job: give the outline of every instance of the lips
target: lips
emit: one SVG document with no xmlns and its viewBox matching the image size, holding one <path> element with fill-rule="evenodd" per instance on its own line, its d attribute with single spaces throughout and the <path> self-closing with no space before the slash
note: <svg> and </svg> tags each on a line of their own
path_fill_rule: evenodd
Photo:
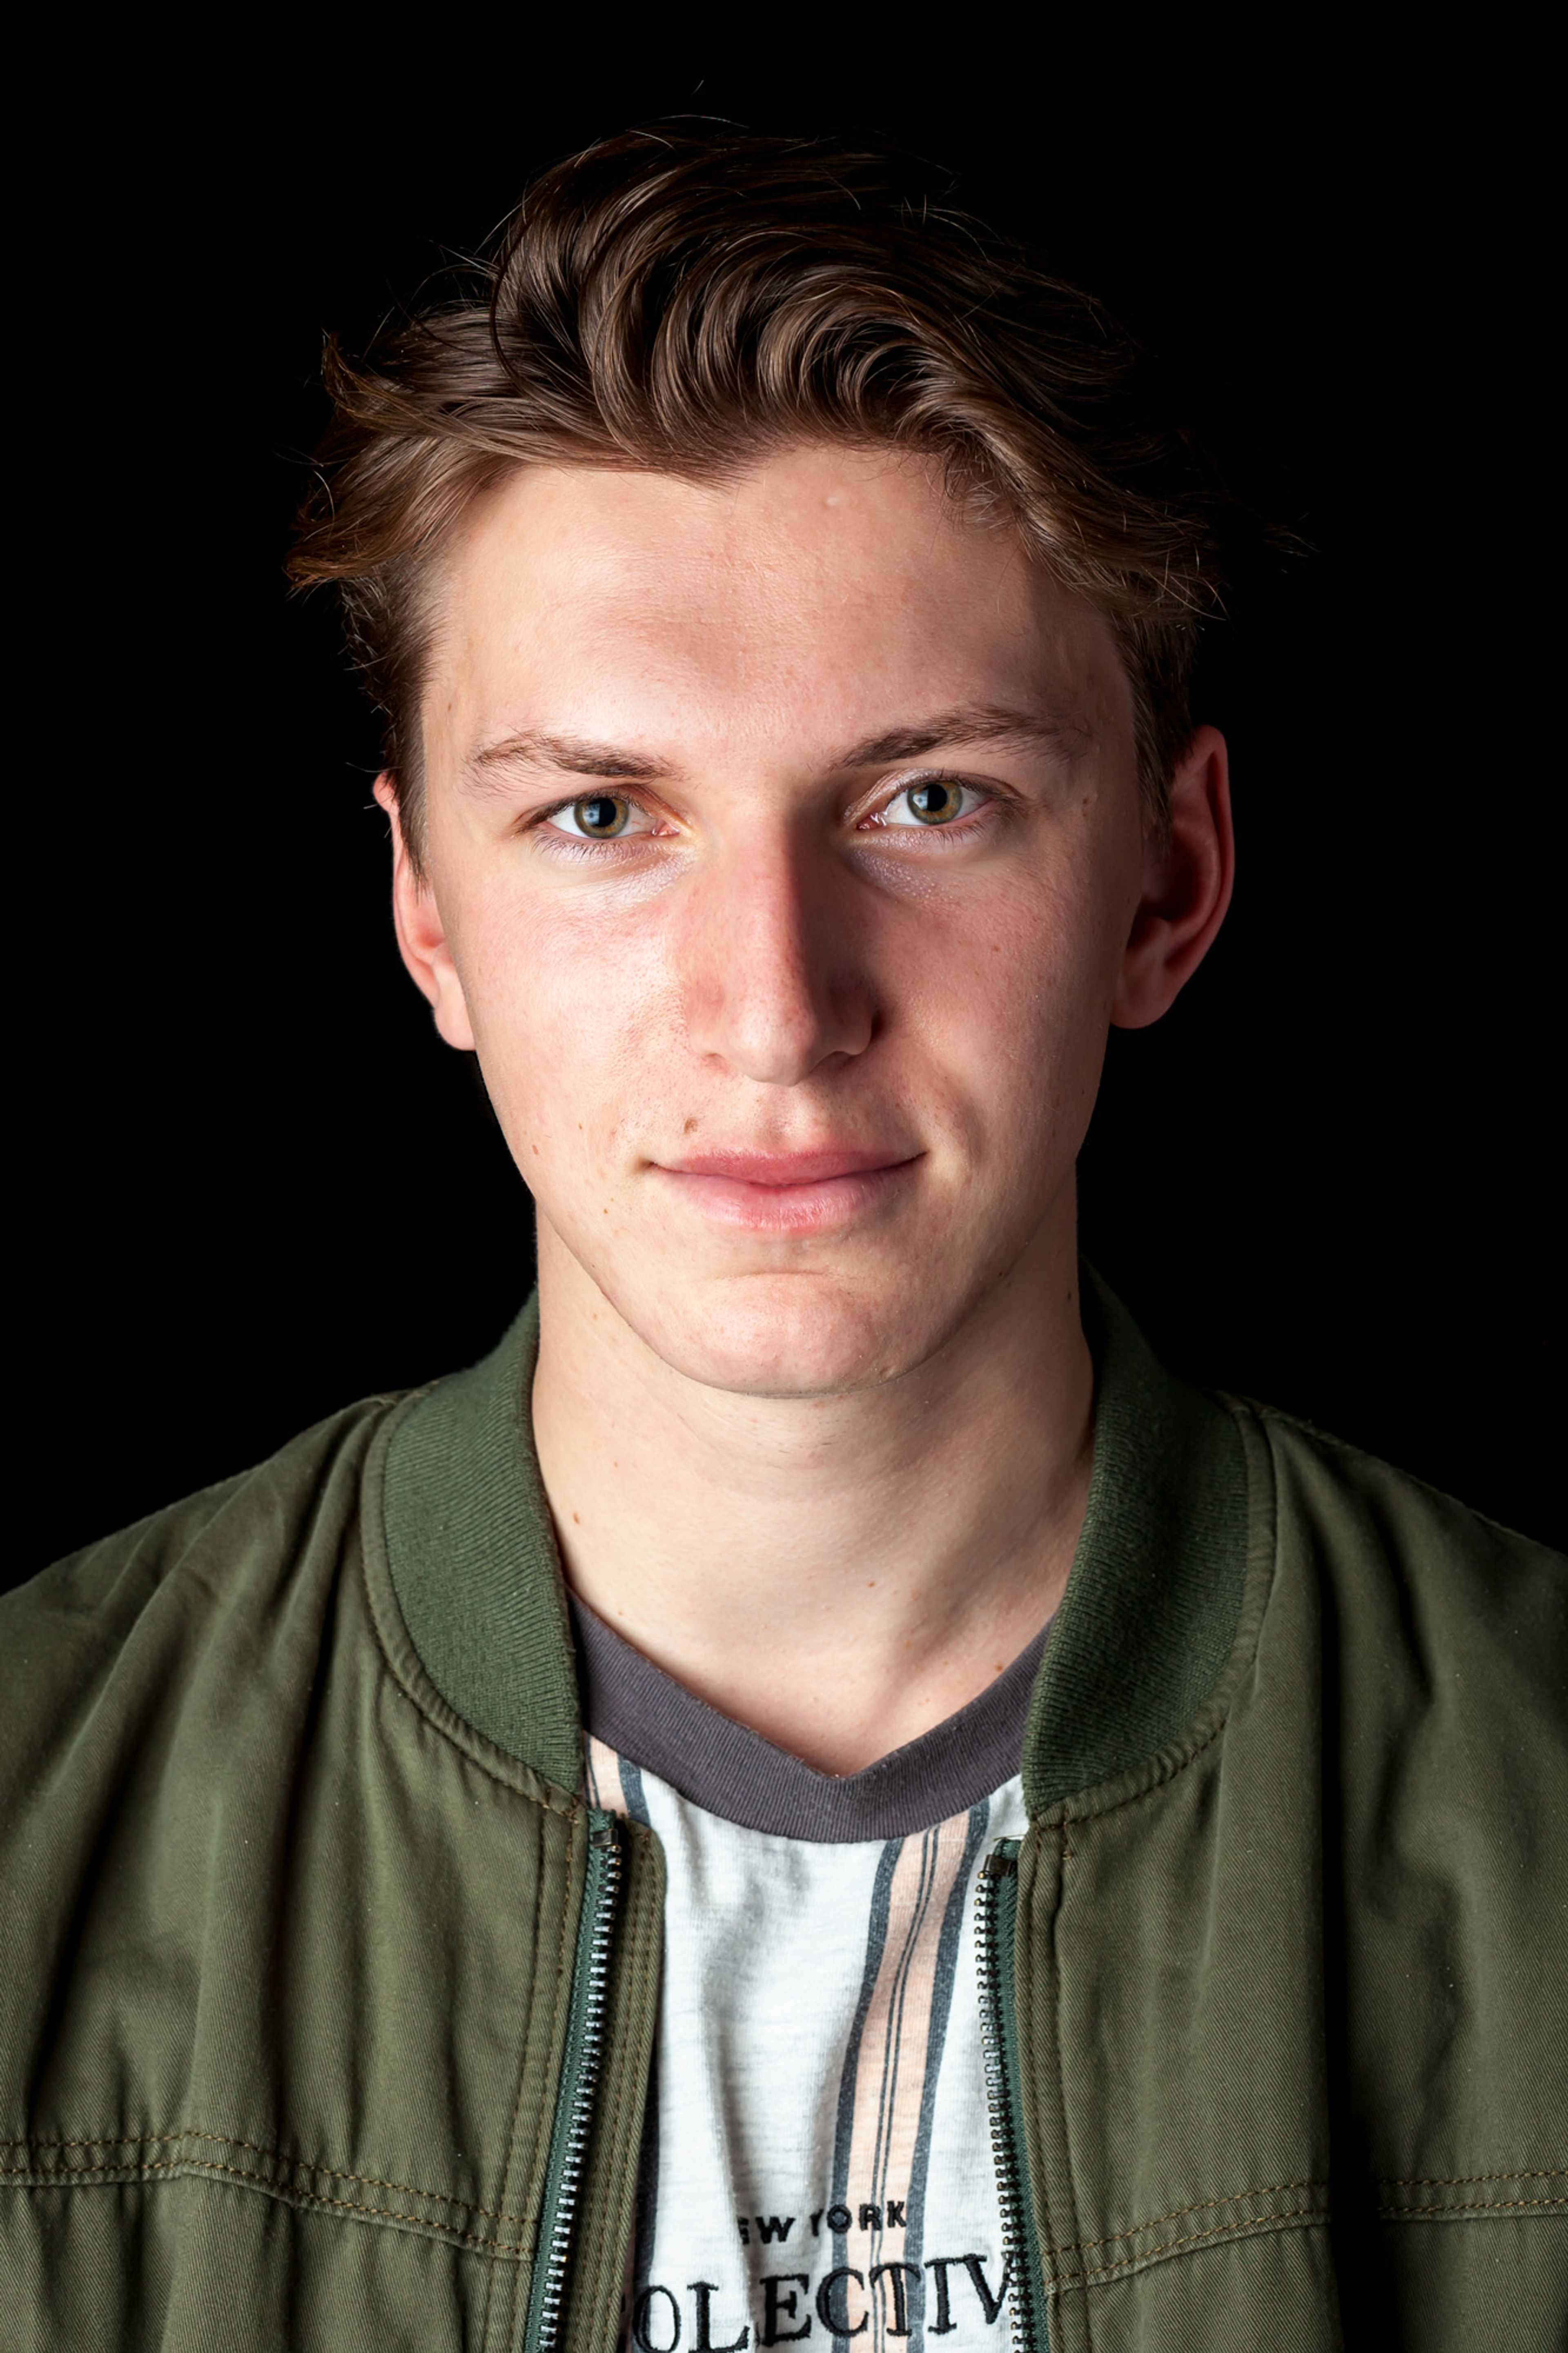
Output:
<svg viewBox="0 0 1568 2353">
<path fill-rule="evenodd" d="M 905 1165 L 915 1155 L 880 1148 L 858 1149 L 839 1147 L 811 1153 L 774 1154 L 739 1151 L 712 1153 L 662 1164 L 671 1174 L 716 1178 L 775 1188 L 809 1185 L 864 1175 Z"/>
<path fill-rule="evenodd" d="M 712 1223 L 757 1233 L 805 1234 L 841 1230 L 879 1209 L 909 1182 L 923 1154 L 902 1154 L 895 1149 L 837 1146 L 808 1153 L 712 1152 L 655 1166 L 652 1172 L 673 1188 L 686 1206 Z"/>
</svg>

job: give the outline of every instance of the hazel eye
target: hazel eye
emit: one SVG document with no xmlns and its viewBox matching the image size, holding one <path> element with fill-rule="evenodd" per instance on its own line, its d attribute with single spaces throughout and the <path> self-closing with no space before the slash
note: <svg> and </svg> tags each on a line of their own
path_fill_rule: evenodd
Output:
<svg viewBox="0 0 1568 2353">
<path fill-rule="evenodd" d="M 626 797 L 600 792 L 582 797 L 556 812 L 552 821 L 560 830 L 591 839 L 612 839 L 626 831 L 636 807 Z"/>
<path fill-rule="evenodd" d="M 926 778 L 904 789 L 888 807 L 881 820 L 884 825 L 934 827 L 949 824 L 980 806 L 980 794 L 951 778 Z"/>
</svg>

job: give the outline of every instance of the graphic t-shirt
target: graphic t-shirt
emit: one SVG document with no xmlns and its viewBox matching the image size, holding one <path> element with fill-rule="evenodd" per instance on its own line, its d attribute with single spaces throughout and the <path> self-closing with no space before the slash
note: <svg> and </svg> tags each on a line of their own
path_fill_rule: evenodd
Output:
<svg viewBox="0 0 1568 2353">
<path fill-rule="evenodd" d="M 1019 1767 L 1026 1712 L 1046 1631 L 969 1707 L 860 1775 L 820 1775 L 707 1706 L 574 1604 L 589 1745 L 590 1801 L 651 1825 L 661 1840 L 668 1873 L 657 2061 L 642 2155 L 637 2231 L 621 2342 L 629 2353 L 724 2353 L 804 2341 L 860 2348 L 1006 2346 L 1008 2290 L 984 2082 L 974 1923 L 974 1882 L 995 1839 L 1022 1837 L 1026 1821 Z"/>
</svg>

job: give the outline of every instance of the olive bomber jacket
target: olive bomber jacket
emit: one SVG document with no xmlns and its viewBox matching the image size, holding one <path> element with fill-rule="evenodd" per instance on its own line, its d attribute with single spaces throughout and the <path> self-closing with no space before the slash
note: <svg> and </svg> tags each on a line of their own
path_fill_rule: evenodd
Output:
<svg viewBox="0 0 1568 2353">
<path fill-rule="evenodd" d="M 0 1605 L 0 2341 L 21 2349 L 268 2348 L 364 2353 L 605 2353 L 616 2344 L 658 2002 L 663 1862 L 650 1832 L 587 1811 L 571 1638 L 526 1409 L 537 1329 L 531 1308 L 485 1364 L 405 1399 L 371 1399 L 304 1435 L 268 1463 L 73 1556 Z M 1341 2346 L 1524 2353 L 1568 2345 L 1568 1562 L 1285 1418 L 1171 1380 L 1116 1303 L 1100 1293 L 1095 1459 L 1089 1516 L 1034 1699 L 1024 1771 L 1032 1830 L 994 1888 L 1001 2128 L 1017 2190 L 1010 2306 L 1016 2340 L 1065 2353 L 1320 2353 Z"/>
</svg>

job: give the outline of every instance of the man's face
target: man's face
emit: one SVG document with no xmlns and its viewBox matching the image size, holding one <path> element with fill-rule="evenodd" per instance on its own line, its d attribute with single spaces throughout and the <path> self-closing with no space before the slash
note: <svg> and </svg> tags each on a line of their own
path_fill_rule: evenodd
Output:
<svg viewBox="0 0 1568 2353">
<path fill-rule="evenodd" d="M 1105 623 L 1029 565 L 1013 532 L 963 518 L 916 459 L 807 448 L 717 487 L 609 470 L 524 470 L 481 505 L 447 565 L 426 708 L 428 987 L 445 1036 L 477 1048 L 490 1099 L 540 1212 L 542 1253 L 568 1252 L 624 1323 L 676 1370 L 727 1390 L 807 1397 L 886 1381 L 931 1358 L 994 1289 L 1070 1238 L 1072 1171 L 1089 1113 L 1145 860 L 1130 690 Z"/>
</svg>

